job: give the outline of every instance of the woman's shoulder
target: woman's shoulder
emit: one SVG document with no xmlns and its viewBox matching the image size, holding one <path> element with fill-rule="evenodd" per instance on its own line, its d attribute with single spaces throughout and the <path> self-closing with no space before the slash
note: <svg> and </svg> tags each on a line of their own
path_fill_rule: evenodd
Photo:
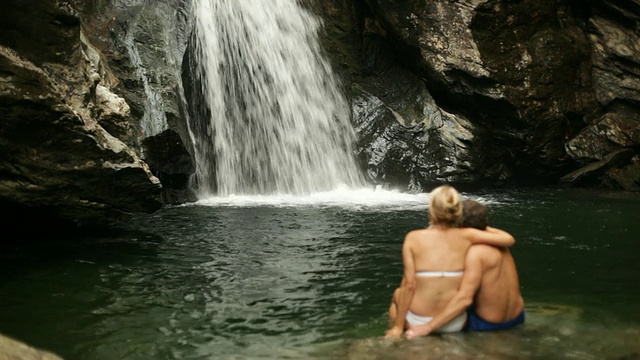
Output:
<svg viewBox="0 0 640 360">
<path fill-rule="evenodd" d="M 414 236 L 428 233 L 431 230 L 428 228 L 420 228 L 418 229 L 410 230 L 407 234 L 407 236 L 411 235 Z"/>
<path fill-rule="evenodd" d="M 405 237 L 405 240 L 415 240 L 427 238 L 431 237 L 433 232 L 433 229 L 426 228 L 422 228 L 420 229 L 415 229 L 408 232 Z"/>
</svg>

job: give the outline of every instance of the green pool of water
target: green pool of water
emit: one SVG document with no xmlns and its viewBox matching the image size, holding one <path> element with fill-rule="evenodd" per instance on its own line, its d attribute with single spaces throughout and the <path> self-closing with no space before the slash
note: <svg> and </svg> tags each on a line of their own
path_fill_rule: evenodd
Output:
<svg viewBox="0 0 640 360">
<path fill-rule="evenodd" d="M 517 244 L 511 249 L 517 262 L 528 313 L 527 323 L 522 328 L 506 332 L 433 336 L 413 341 L 389 341 L 381 338 L 387 325 L 386 313 L 392 293 L 402 276 L 400 250 L 405 232 L 426 225 L 426 206 L 347 204 L 324 204 L 216 206 L 197 205 L 166 208 L 152 215 L 139 216 L 119 232 L 78 239 L 52 238 L 33 243 L 7 241 L 0 255 L 0 332 L 69 359 L 397 359 L 618 359 L 640 355 L 640 251 L 640 196 L 636 194 L 574 190 L 541 189 L 464 194 L 488 203 L 491 223 L 516 235 Z"/>
</svg>

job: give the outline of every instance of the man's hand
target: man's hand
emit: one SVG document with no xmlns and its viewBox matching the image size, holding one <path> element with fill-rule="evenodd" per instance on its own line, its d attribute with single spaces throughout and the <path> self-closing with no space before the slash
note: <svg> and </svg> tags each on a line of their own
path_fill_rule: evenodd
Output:
<svg viewBox="0 0 640 360">
<path fill-rule="evenodd" d="M 409 339 L 424 336 L 429 335 L 433 330 L 429 323 L 421 325 L 419 325 L 410 327 L 407 331 L 406 334 L 407 339 Z"/>
<path fill-rule="evenodd" d="M 401 337 L 403 333 L 403 329 L 399 328 L 394 326 L 386 331 L 385 334 L 385 338 L 390 338 L 392 339 L 399 338 Z"/>
</svg>

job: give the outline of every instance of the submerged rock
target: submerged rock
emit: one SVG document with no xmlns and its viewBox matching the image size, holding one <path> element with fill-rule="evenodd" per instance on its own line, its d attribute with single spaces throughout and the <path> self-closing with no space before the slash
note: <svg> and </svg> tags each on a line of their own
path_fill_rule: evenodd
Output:
<svg viewBox="0 0 640 360">
<path fill-rule="evenodd" d="M 28 345 L 8 337 L 0 335 L 0 358 L 4 360 L 62 360 L 62 358 L 50 352 L 34 348 Z"/>
</svg>

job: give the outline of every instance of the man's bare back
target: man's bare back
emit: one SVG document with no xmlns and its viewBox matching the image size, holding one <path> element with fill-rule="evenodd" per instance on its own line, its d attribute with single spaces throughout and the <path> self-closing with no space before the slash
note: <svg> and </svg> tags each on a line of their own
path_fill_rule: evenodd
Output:
<svg viewBox="0 0 640 360">
<path fill-rule="evenodd" d="M 500 248 L 484 245 L 473 245 L 467 254 L 467 266 L 481 266 L 482 274 L 478 290 L 473 301 L 472 310 L 484 321 L 496 324 L 503 323 L 514 319 L 523 313 L 524 301 L 521 295 L 518 275 L 515 262 L 509 250 L 505 248 Z M 473 324 L 468 325 L 473 331 Z"/>
</svg>

